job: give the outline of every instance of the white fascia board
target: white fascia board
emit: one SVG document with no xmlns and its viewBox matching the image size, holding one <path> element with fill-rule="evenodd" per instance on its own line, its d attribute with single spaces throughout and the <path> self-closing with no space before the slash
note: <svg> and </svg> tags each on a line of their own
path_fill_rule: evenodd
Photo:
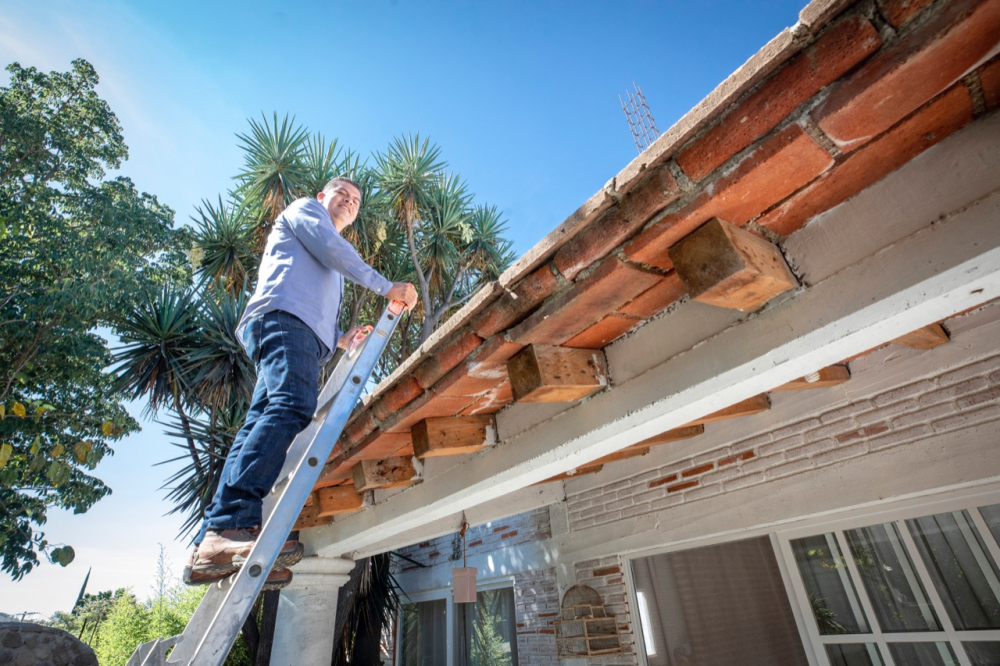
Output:
<svg viewBox="0 0 1000 666">
<path fill-rule="evenodd" d="M 306 532 L 309 547 L 328 557 L 360 551 L 399 532 L 412 531 L 470 506 L 503 501 L 505 495 L 590 461 L 887 342 L 910 331 L 1000 296 L 1000 176 L 995 171 L 975 174 L 990 195 L 965 202 L 955 212 L 875 252 L 879 245 L 867 244 L 873 253 L 805 288 L 801 288 L 756 313 L 717 332 L 707 331 L 701 342 L 642 372 L 635 365 L 658 360 L 641 342 L 659 329 L 665 337 L 684 317 L 685 306 L 614 345 L 608 352 L 614 386 L 547 420 L 505 437 L 497 444 L 375 506 L 330 525 Z M 996 123 L 984 121 L 951 138 L 977 145 L 997 144 Z M 935 161 L 930 149 L 915 168 L 946 173 L 955 167 L 947 158 Z M 876 216 L 858 226 L 853 244 L 866 247 L 865 230 L 875 230 L 884 217 Z M 797 267 L 810 264 L 808 255 L 788 258 Z M 631 366 L 622 382 L 614 367 Z"/>
<path fill-rule="evenodd" d="M 564 485 L 561 481 L 537 486 L 531 486 L 519 489 L 506 496 L 500 501 L 492 501 L 476 506 L 470 507 L 434 521 L 417 526 L 413 529 L 395 533 L 385 539 L 371 543 L 349 554 L 354 560 L 380 553 L 394 550 L 424 541 L 459 532 L 464 521 L 473 526 L 484 524 L 560 502 L 565 499 Z"/>
</svg>

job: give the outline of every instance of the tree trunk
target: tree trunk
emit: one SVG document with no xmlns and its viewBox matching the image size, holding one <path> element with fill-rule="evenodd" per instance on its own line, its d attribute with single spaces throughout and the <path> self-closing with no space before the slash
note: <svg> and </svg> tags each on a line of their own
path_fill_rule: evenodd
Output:
<svg viewBox="0 0 1000 666">
<path fill-rule="evenodd" d="M 269 666 L 271 658 L 277 614 L 280 596 L 280 589 L 263 592 L 262 617 L 255 666 Z"/>
</svg>

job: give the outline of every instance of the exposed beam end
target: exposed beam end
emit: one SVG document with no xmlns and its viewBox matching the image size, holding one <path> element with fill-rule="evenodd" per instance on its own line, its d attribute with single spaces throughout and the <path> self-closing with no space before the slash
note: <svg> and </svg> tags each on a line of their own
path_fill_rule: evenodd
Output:
<svg viewBox="0 0 1000 666">
<path fill-rule="evenodd" d="M 491 415 L 476 415 L 455 417 L 429 418 L 417 423 L 412 430 L 414 454 L 421 460 L 427 457 L 458 455 L 475 452 L 494 444 L 496 440 L 496 432 Z"/>
<path fill-rule="evenodd" d="M 682 239 L 668 250 L 669 256 L 691 296 L 695 300 L 725 308 L 746 311 L 754 311 L 777 295 L 797 286 L 797 282 L 779 249 L 768 241 L 738 227 L 713 217 L 698 229 Z"/>
<path fill-rule="evenodd" d="M 314 492 L 313 499 L 313 505 L 318 507 L 317 517 L 322 518 L 356 511 L 363 508 L 363 496 L 352 486 L 327 487 Z"/>
<path fill-rule="evenodd" d="M 652 446 L 665 444 L 694 437 L 704 433 L 704 427 L 702 424 L 685 426 L 668 430 L 655 436 L 639 442 L 631 447 L 634 448 L 644 448 Z"/>
<path fill-rule="evenodd" d="M 596 464 L 598 465 L 589 465 L 554 476 L 532 485 L 539 485 L 546 484 L 551 482 L 569 480 L 590 474 L 594 474 L 600 472 L 604 465 Z"/>
<path fill-rule="evenodd" d="M 393 457 L 381 461 L 371 460 L 363 460 L 354 465 L 352 472 L 355 490 L 359 493 L 377 488 L 390 488 L 406 486 L 418 480 L 417 473 L 411 458 Z"/>
<path fill-rule="evenodd" d="M 929 350 L 944 344 L 950 340 L 949 336 L 940 323 L 934 323 L 915 330 L 892 341 L 893 344 L 923 350 Z"/>
<path fill-rule="evenodd" d="M 582 399 L 606 387 L 608 383 L 607 363 L 602 350 L 577 349 L 540 345 L 530 345 L 508 361 L 508 372 L 514 398 L 518 402 L 569 402 Z"/>
<path fill-rule="evenodd" d="M 313 502 L 303 508 L 293 527 L 293 531 L 303 530 L 313 528 L 332 523 L 334 519 L 332 516 L 319 516 L 319 507 L 314 498 Z"/>
<path fill-rule="evenodd" d="M 850 372 L 846 364 L 838 364 L 822 368 L 816 372 L 789 382 L 773 389 L 777 391 L 815 389 L 824 388 L 844 383 L 850 379 Z"/>
<path fill-rule="evenodd" d="M 705 416 L 686 425 L 700 425 L 759 413 L 770 409 L 770 400 L 766 394 L 759 394 L 718 411 Z"/>
</svg>

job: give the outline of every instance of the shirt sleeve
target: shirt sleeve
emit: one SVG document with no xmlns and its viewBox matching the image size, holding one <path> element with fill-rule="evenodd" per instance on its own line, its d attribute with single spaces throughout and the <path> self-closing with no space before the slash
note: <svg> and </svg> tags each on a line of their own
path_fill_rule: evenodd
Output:
<svg viewBox="0 0 1000 666">
<path fill-rule="evenodd" d="M 354 247 L 337 232 L 327 212 L 316 199 L 306 199 L 292 204 L 283 215 L 293 234 L 321 264 L 340 273 L 348 279 L 382 296 L 386 296 L 392 286 L 391 282 L 364 262 Z"/>
</svg>

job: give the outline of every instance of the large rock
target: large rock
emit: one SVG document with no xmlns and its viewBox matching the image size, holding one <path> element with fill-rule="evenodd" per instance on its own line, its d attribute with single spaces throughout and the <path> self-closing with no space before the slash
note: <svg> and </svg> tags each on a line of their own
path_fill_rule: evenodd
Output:
<svg viewBox="0 0 1000 666">
<path fill-rule="evenodd" d="M 0 622 L 0 664 L 12 666 L 98 666 L 97 657 L 91 648 L 66 631 L 59 629 L 30 623 L 8 622 Z"/>
</svg>

